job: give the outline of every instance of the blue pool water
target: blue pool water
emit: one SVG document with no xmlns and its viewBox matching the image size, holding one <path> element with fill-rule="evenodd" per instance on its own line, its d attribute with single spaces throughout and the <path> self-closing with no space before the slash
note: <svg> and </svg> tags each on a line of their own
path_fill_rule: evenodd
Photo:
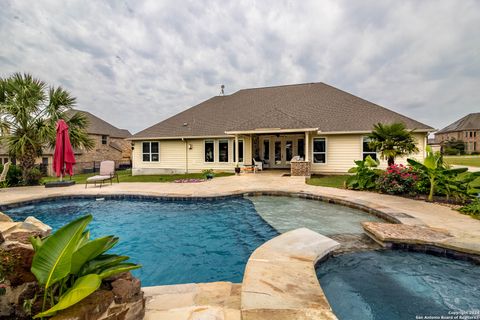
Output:
<svg viewBox="0 0 480 320">
<path fill-rule="evenodd" d="M 95 217 L 89 226 L 92 237 L 96 237 L 113 234 L 120 237 L 120 241 L 113 251 L 130 256 L 132 262 L 143 264 L 143 268 L 133 271 L 140 278 L 144 286 L 198 282 L 223 281 L 241 282 L 245 265 L 250 255 L 257 247 L 278 234 L 273 228 L 260 218 L 251 201 L 243 198 L 233 198 L 224 200 L 204 201 L 114 200 L 96 201 L 92 199 L 50 201 L 12 209 L 6 211 L 16 222 L 32 215 L 56 229 L 78 217 L 90 213 Z"/>
<path fill-rule="evenodd" d="M 463 311 L 477 317 L 469 318 L 478 320 L 480 307 L 480 267 L 467 262 L 438 257 L 425 254 L 400 251 L 375 251 L 349 254 L 332 258 L 318 265 L 317 274 L 323 289 L 335 313 L 339 319 L 354 319 L 358 320 L 369 319 L 387 319 L 391 320 L 414 319 L 418 316 L 448 316 L 461 316 Z M 459 317 L 455 319 L 467 319 Z"/>
</svg>

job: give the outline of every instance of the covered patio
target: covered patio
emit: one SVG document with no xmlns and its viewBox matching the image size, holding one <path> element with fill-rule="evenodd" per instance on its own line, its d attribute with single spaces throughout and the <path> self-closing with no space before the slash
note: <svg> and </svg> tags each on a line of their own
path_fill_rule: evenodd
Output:
<svg viewBox="0 0 480 320">
<path fill-rule="evenodd" d="M 244 154 L 251 154 L 252 160 L 248 159 L 244 159 L 245 165 L 252 165 L 255 163 L 261 162 L 262 169 L 277 169 L 290 170 L 298 162 L 310 164 L 312 151 L 312 137 L 318 132 L 318 128 L 283 129 L 277 128 L 269 128 L 267 129 L 259 129 L 244 131 L 227 131 L 226 134 L 235 136 L 234 145 L 234 158 L 237 165 L 242 159 L 241 154 L 243 146 L 240 141 L 249 140 L 251 142 L 244 147 L 251 148 Z"/>
</svg>

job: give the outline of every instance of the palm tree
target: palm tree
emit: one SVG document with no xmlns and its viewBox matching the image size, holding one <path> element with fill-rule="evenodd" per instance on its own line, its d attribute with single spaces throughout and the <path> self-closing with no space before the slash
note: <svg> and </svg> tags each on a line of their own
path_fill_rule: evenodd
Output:
<svg viewBox="0 0 480 320">
<path fill-rule="evenodd" d="M 35 159 L 42 154 L 42 149 L 46 147 L 54 148 L 56 135 L 56 122 L 60 119 L 64 119 L 69 126 L 72 147 L 91 149 L 95 144 L 89 137 L 85 129 L 87 125 L 87 119 L 82 115 L 77 113 L 72 116 L 67 116 L 67 112 L 75 105 L 75 98 L 71 96 L 69 92 L 60 87 L 47 86 L 46 83 L 27 74 L 16 73 L 8 78 L 0 79 L 0 143 L 5 145 L 10 155 L 18 160 L 21 168 L 24 181 L 35 164 Z"/>
<path fill-rule="evenodd" d="M 415 140 L 412 134 L 412 131 L 407 130 L 405 125 L 399 122 L 398 123 L 386 124 L 379 123 L 374 126 L 373 131 L 368 135 L 369 141 L 369 147 L 380 152 L 381 158 L 387 160 L 389 166 L 394 164 L 395 158 L 412 154 L 418 151 Z"/>
</svg>

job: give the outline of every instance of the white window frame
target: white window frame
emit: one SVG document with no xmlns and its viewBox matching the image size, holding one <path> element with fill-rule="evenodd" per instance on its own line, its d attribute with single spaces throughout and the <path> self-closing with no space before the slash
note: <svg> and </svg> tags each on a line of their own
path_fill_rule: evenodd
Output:
<svg viewBox="0 0 480 320">
<path fill-rule="evenodd" d="M 243 154 L 242 157 L 243 161 L 237 161 L 240 163 L 244 163 L 245 159 L 245 140 L 243 139 L 238 139 L 238 144 L 239 146 L 241 141 L 243 145 L 242 152 L 243 150 Z M 232 161 L 230 162 L 236 163 L 236 144 L 234 139 L 232 145 L 232 148 L 233 155 L 232 157 Z M 240 157 L 240 151 L 239 153 L 239 159 Z"/>
<path fill-rule="evenodd" d="M 363 136 L 360 138 L 361 148 L 361 160 L 365 159 L 364 158 L 365 153 L 366 154 L 368 155 L 375 154 L 377 160 L 378 158 L 379 160 L 378 153 L 379 152 L 364 151 L 363 145 L 364 143 L 364 139 L 368 139 L 368 137 L 367 136 Z"/>
<path fill-rule="evenodd" d="M 204 163 L 208 164 L 211 163 L 215 163 L 216 161 L 216 144 L 214 139 L 205 139 L 203 145 L 203 159 Z M 208 143 L 212 143 L 213 145 L 213 154 L 212 161 L 206 161 L 206 144 Z"/>
<path fill-rule="evenodd" d="M 143 141 L 142 144 L 142 162 L 160 162 L 160 142 L 158 141 Z M 158 154 L 157 152 L 155 153 L 152 152 L 152 144 L 154 143 L 158 144 Z M 149 144 L 149 152 L 144 152 L 144 144 L 147 143 Z M 156 155 L 155 154 L 158 156 L 158 160 L 152 160 L 152 155 Z M 147 154 L 149 155 L 149 160 L 144 160 L 144 155 Z"/>
<path fill-rule="evenodd" d="M 313 137 L 312 140 L 312 149 L 311 153 L 312 157 L 311 158 L 312 164 L 317 165 L 326 165 L 328 161 L 327 162 L 328 148 L 327 137 Z M 315 140 L 324 140 L 325 146 L 325 151 L 323 152 L 315 152 L 314 149 Z M 315 162 L 315 154 L 324 154 L 325 156 L 325 162 L 321 163 L 322 162 Z"/>
</svg>

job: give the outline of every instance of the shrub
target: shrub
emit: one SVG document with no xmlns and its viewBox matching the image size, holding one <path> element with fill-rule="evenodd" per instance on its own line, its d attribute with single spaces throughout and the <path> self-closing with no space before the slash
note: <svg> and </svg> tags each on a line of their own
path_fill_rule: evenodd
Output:
<svg viewBox="0 0 480 320">
<path fill-rule="evenodd" d="M 43 173 L 37 168 L 33 168 L 29 170 L 26 175 L 26 179 L 25 184 L 28 185 L 39 185 L 40 181 L 43 176 Z"/>
<path fill-rule="evenodd" d="M 348 172 L 351 173 L 355 173 L 355 175 L 349 176 L 346 180 L 346 186 L 348 189 L 363 190 L 369 190 L 374 189 L 376 185 L 375 183 L 380 174 L 384 171 L 375 168 L 379 166 L 379 161 L 367 156 L 365 160 L 361 160 L 355 161 L 356 167 L 351 168 Z"/>
<path fill-rule="evenodd" d="M 415 186 L 418 179 L 418 175 L 412 167 L 399 164 L 395 164 L 389 166 L 385 172 L 383 172 L 377 180 L 377 188 L 381 191 L 390 194 L 414 194 L 416 190 Z"/>
<path fill-rule="evenodd" d="M 16 186 L 20 184 L 22 179 L 22 173 L 21 168 L 15 165 L 11 165 L 8 171 L 6 179 L 6 185 L 9 186 Z M 0 174 L 3 170 L 3 166 L 4 167 L 1 163 L 0 165 Z"/>
<path fill-rule="evenodd" d="M 478 218 L 480 219 L 480 200 L 478 199 L 476 199 L 469 204 L 462 207 L 458 210 L 462 213 L 470 215 L 473 217 Z"/>
</svg>

